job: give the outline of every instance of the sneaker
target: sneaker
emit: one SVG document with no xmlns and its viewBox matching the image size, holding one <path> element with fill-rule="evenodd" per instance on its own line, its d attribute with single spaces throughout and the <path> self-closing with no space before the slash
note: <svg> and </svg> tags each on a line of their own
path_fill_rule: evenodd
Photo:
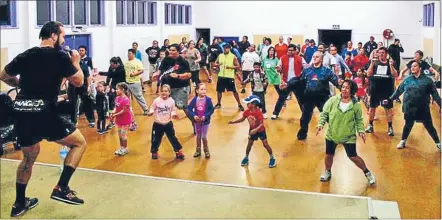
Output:
<svg viewBox="0 0 442 220">
<path fill-rule="evenodd" d="M 365 174 L 366 178 L 367 178 L 368 182 L 370 185 L 374 185 L 376 181 L 375 178 L 375 176 L 370 172 L 369 172 Z"/>
<path fill-rule="evenodd" d="M 394 136 L 394 131 L 392 127 L 389 127 L 388 130 L 388 135 L 390 136 Z"/>
<path fill-rule="evenodd" d="M 25 203 L 24 205 L 18 204 L 15 202 L 12 207 L 11 213 L 11 217 L 17 217 L 23 215 L 29 210 L 35 207 L 39 204 L 39 200 L 36 198 L 30 198 L 26 197 L 25 199 Z"/>
<path fill-rule="evenodd" d="M 239 111 L 244 111 L 244 107 L 241 105 L 238 106 Z"/>
<path fill-rule="evenodd" d="M 112 129 L 114 126 L 115 128 L 115 123 L 111 122 L 113 123 L 111 123 L 108 125 L 107 130 Z"/>
<path fill-rule="evenodd" d="M 288 100 L 292 100 L 292 96 L 290 95 L 285 99 Z"/>
<path fill-rule="evenodd" d="M 265 119 L 267 119 L 268 118 L 265 112 L 263 115 L 264 120 Z"/>
<path fill-rule="evenodd" d="M 440 152 L 442 151 L 441 148 L 442 147 L 441 143 L 437 143 L 436 146 Z"/>
<path fill-rule="evenodd" d="M 269 164 L 269 168 L 272 168 L 276 166 L 276 159 L 274 158 L 270 158 Z"/>
<path fill-rule="evenodd" d="M 332 176 L 330 171 L 326 170 L 321 174 L 320 181 L 323 182 L 328 182 L 331 178 Z"/>
<path fill-rule="evenodd" d="M 221 104 L 217 103 L 214 107 L 216 109 L 220 109 L 221 108 Z"/>
<path fill-rule="evenodd" d="M 205 153 L 205 158 L 208 159 L 211 157 L 210 152 L 208 151 L 203 152 Z"/>
<path fill-rule="evenodd" d="M 184 160 L 185 156 L 182 152 L 183 151 L 179 151 L 177 152 L 176 153 L 176 159 Z"/>
<path fill-rule="evenodd" d="M 152 153 L 152 159 L 156 160 L 157 158 L 158 160 L 158 153 L 156 152 L 154 153 Z"/>
<path fill-rule="evenodd" d="M 134 121 L 131 125 L 129 130 L 132 131 L 136 131 L 137 127 L 137 123 L 135 122 Z"/>
<path fill-rule="evenodd" d="M 243 88 L 241 91 L 241 93 L 246 93 L 245 89 Z"/>
<path fill-rule="evenodd" d="M 100 135 L 102 135 L 106 133 L 108 131 L 106 130 L 102 129 L 104 130 L 99 130 L 96 132 Z"/>
<path fill-rule="evenodd" d="M 307 133 L 304 129 L 300 129 L 297 134 L 298 141 L 299 140 L 305 140 L 307 137 Z"/>
<path fill-rule="evenodd" d="M 401 140 L 397 146 L 397 149 L 402 149 L 406 147 L 405 145 L 406 141 L 407 140 Z"/>
<path fill-rule="evenodd" d="M 148 114 L 148 110 L 144 110 L 143 112 L 143 116 L 147 116 Z"/>
<path fill-rule="evenodd" d="M 89 125 L 90 128 L 94 128 L 95 126 L 95 122 L 90 122 Z"/>
<path fill-rule="evenodd" d="M 51 198 L 58 201 L 64 202 L 68 204 L 77 205 L 84 204 L 84 200 L 81 199 L 76 196 L 77 193 L 69 188 L 69 187 L 62 188 L 58 186 L 56 186 L 53 190 L 53 191 L 50 198 Z"/>
<path fill-rule="evenodd" d="M 127 148 L 120 148 L 119 150 L 114 153 L 119 156 L 123 156 L 127 154 L 129 153 L 127 152 L 129 152 Z"/>
<path fill-rule="evenodd" d="M 272 120 L 276 120 L 279 116 L 275 115 L 272 115 L 271 118 Z"/>
<path fill-rule="evenodd" d="M 368 125 L 368 126 L 365 130 L 366 133 L 373 133 L 374 131 L 374 127 L 372 125 Z"/>
<path fill-rule="evenodd" d="M 195 158 L 200 157 L 201 156 L 201 152 L 200 151 L 196 151 L 193 156 Z"/>
<path fill-rule="evenodd" d="M 242 160 L 241 165 L 242 166 L 247 166 L 249 162 L 249 161 L 248 157 L 246 157 Z"/>
</svg>

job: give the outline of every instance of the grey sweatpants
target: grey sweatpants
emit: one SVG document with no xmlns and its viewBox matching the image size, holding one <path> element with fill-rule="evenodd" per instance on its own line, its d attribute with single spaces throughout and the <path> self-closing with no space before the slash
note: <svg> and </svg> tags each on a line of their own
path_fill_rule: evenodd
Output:
<svg viewBox="0 0 442 220">
<path fill-rule="evenodd" d="M 143 95 L 142 90 L 141 83 L 137 83 L 129 84 L 129 83 L 127 84 L 130 92 L 135 98 L 138 103 L 144 111 L 147 111 L 148 109 L 148 107 L 145 99 Z"/>
</svg>

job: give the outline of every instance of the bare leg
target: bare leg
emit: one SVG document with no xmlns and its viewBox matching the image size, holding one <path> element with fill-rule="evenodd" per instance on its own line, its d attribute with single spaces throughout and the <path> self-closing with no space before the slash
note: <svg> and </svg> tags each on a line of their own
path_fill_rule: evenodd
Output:
<svg viewBox="0 0 442 220">
<path fill-rule="evenodd" d="M 392 122 L 393 114 L 393 113 L 392 109 L 389 109 L 385 108 L 385 112 L 387 117 L 387 122 Z"/>
<path fill-rule="evenodd" d="M 253 145 L 254 141 L 251 139 L 249 139 L 248 142 L 246 150 L 246 156 L 247 158 L 249 154 Z"/>
<path fill-rule="evenodd" d="M 21 148 L 23 153 L 23 159 L 19 165 L 17 169 L 17 183 L 23 184 L 27 184 L 32 174 L 32 169 L 35 162 L 39 154 L 40 150 L 40 145 L 38 142 L 37 144 L 27 147 L 23 147 Z"/>
<path fill-rule="evenodd" d="M 221 92 L 217 92 L 217 96 L 218 102 L 217 104 L 221 104 L 222 94 Z"/>
<path fill-rule="evenodd" d="M 238 92 L 233 92 L 236 102 L 237 101 L 239 107 L 241 104 L 241 102 L 240 101 Z"/>
<path fill-rule="evenodd" d="M 363 171 L 366 171 L 367 169 L 367 168 L 364 161 L 361 157 L 357 156 L 353 157 L 350 157 L 350 160 Z"/>
<path fill-rule="evenodd" d="M 273 156 L 272 148 L 269 146 L 267 139 L 263 140 L 262 141 L 262 142 L 264 146 L 265 150 L 266 149 L 270 156 Z"/>
</svg>

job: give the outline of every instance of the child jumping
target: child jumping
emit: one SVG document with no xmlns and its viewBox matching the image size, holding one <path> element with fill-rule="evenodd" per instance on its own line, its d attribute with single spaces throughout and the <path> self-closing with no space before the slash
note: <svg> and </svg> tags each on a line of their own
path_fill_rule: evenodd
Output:
<svg viewBox="0 0 442 220">
<path fill-rule="evenodd" d="M 193 157 L 199 157 L 201 154 L 201 141 L 203 142 L 204 148 L 205 158 L 210 158 L 210 154 L 208 146 L 207 134 L 208 132 L 211 116 L 214 112 L 214 108 L 213 104 L 212 99 L 206 96 L 207 90 L 205 83 L 201 83 L 196 85 L 196 90 L 197 96 L 192 99 L 189 104 L 187 108 L 190 118 L 194 120 L 195 127 L 197 135 L 196 139 L 197 141 L 196 151 Z"/>
<path fill-rule="evenodd" d="M 250 127 L 249 132 L 249 136 L 248 143 L 246 151 L 246 157 L 241 161 L 241 166 L 245 166 L 248 165 L 249 159 L 249 154 L 255 140 L 261 139 L 263 144 L 270 156 L 269 167 L 272 168 L 276 166 L 276 160 L 273 154 L 272 149 L 269 145 L 267 141 L 266 133 L 263 120 L 263 115 L 259 108 L 257 107 L 260 103 L 260 98 L 254 95 L 252 95 L 247 98 L 243 100 L 247 105 L 247 110 L 243 114 L 241 118 L 236 120 L 230 121 L 229 124 L 234 124 L 242 122 L 246 119 L 248 119 Z"/>
<path fill-rule="evenodd" d="M 97 114 L 98 118 L 97 123 L 97 130 L 98 134 L 102 135 L 108 131 L 106 128 L 106 119 L 109 107 L 107 94 L 105 92 L 105 81 L 101 81 L 97 83 L 96 106 Z"/>
<path fill-rule="evenodd" d="M 258 107 L 262 109 L 262 111 L 264 119 L 267 119 L 265 101 L 265 94 L 268 84 L 268 80 L 266 74 L 263 73 L 265 72 L 261 72 L 261 65 L 258 61 L 253 64 L 254 66 L 254 71 L 250 73 L 247 77 L 248 78 L 243 80 L 243 85 L 245 85 L 249 82 L 251 82 L 252 92 L 252 94 L 260 98 L 260 103 Z"/>
<path fill-rule="evenodd" d="M 151 143 L 151 147 L 152 159 L 158 159 L 158 150 L 162 140 L 163 135 L 165 134 L 169 140 L 176 154 L 176 158 L 181 160 L 185 157 L 182 151 L 182 146 L 175 135 L 175 131 L 171 119 L 178 119 L 178 115 L 176 113 L 175 101 L 170 97 L 171 89 L 169 85 L 165 84 L 161 86 L 160 96 L 156 98 L 153 102 L 149 112 L 148 111 L 148 116 L 152 116 L 155 112 L 154 122 L 152 128 Z"/>
<path fill-rule="evenodd" d="M 128 87 L 126 83 L 118 83 L 116 87 L 116 94 L 117 96 L 115 100 L 115 108 L 113 112 L 110 116 L 110 120 L 115 120 L 118 130 L 120 144 L 120 148 L 114 153 L 117 155 L 122 156 L 126 155 L 129 151 L 127 145 L 127 133 L 130 125 L 132 121 L 132 118 L 130 110 L 130 101 L 127 95 L 128 93 Z"/>
</svg>

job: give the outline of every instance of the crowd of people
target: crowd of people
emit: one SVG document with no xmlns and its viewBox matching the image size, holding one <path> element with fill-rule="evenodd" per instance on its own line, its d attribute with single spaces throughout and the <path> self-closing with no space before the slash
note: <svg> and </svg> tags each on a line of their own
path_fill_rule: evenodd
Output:
<svg viewBox="0 0 442 220">
<path fill-rule="evenodd" d="M 373 37 L 363 46 L 361 42 L 356 49 L 350 40 L 339 55 L 338 45 L 315 44 L 314 39 L 307 39 L 304 45 L 292 45 L 290 36 L 285 43 L 283 36 L 273 47 L 271 38 L 265 37 L 260 45 L 251 44 L 245 35 L 240 42 L 224 42 L 222 38 L 215 38 L 208 47 L 200 37 L 197 42 L 183 38 L 179 44 L 171 43 L 167 38 L 161 48 L 156 40 L 145 51 L 149 64 L 146 71 L 142 61 L 143 57 L 136 41 L 127 52 L 127 60 L 123 62 L 121 57 L 111 57 L 108 71 L 98 71 L 94 66 L 85 46 L 80 46 L 69 58 L 57 51 L 63 42 L 64 31 L 60 23 L 51 23 L 41 31 L 42 46 L 31 49 L 61 60 L 56 69 L 45 70 L 52 93 L 43 93 L 32 85 L 33 75 L 26 62 L 33 59 L 44 64 L 45 60 L 28 51 L 16 57 L 0 75 L 0 79 L 12 86 L 18 86 L 16 75 L 20 75 L 21 90 L 17 99 L 52 99 L 63 79 L 69 82 L 67 95 L 58 95 L 58 103 L 71 103 L 71 111 L 65 113 L 67 117 L 62 118 L 51 113 L 38 112 L 31 114 L 25 109 L 15 108 L 24 119 L 18 121 L 19 137 L 25 158 L 18 173 L 17 198 L 10 216 L 18 216 L 38 204 L 38 200 L 25 198 L 24 193 L 30 174 L 27 170 L 35 162 L 40 140 L 46 137 L 64 146 L 59 153 L 64 163 L 60 180 L 51 198 L 71 204 L 83 203 L 67 185 L 84 151 L 85 145 L 84 139 L 75 127 L 80 114 L 85 113 L 90 127 L 97 127 L 98 134 L 104 134 L 117 125 L 120 145 L 114 153 L 122 157 L 129 153 L 128 132 L 136 130 L 137 125 L 131 103 L 135 99 L 146 117 L 154 117 L 151 135 L 151 157 L 154 161 L 159 158 L 158 150 L 165 133 L 173 148 L 177 159 L 185 159 L 180 142 L 176 136 L 173 120 L 177 118 L 177 111 L 182 110 L 189 120 L 197 139 L 194 157 L 200 157 L 203 150 L 205 158 L 210 158 L 208 135 L 212 113 L 222 107 L 221 101 L 224 92 L 232 92 L 242 115 L 228 124 L 235 124 L 247 120 L 250 126 L 246 154 L 240 166 L 248 166 L 250 149 L 259 138 L 269 155 L 269 168 L 276 167 L 276 159 L 268 141 L 264 121 L 267 117 L 266 93 L 270 84 L 279 95 L 270 118 L 277 121 L 282 109 L 292 97 L 292 92 L 297 100 L 301 114 L 300 125 L 297 135 L 298 140 L 305 140 L 309 134 L 309 126 L 315 107 L 321 112 L 316 131 L 316 136 L 329 124 L 325 136 L 325 169 L 319 180 L 328 182 L 331 178 L 331 169 L 336 146 L 342 143 L 350 160 L 362 170 L 370 185 L 375 184 L 375 177 L 369 170 L 364 161 L 357 153 L 356 147 L 358 136 L 365 142 L 366 133 L 373 133 L 376 108 L 382 105 L 387 115 L 388 135 L 394 136 L 392 110 L 394 101 L 404 93 L 403 108 L 405 124 L 398 150 L 403 148 L 415 122 L 422 122 L 440 151 L 441 143 L 432 122 L 430 111 L 430 96 L 440 105 L 440 99 L 434 81 L 439 79 L 439 73 L 423 60 L 423 51 L 416 51 L 414 60 L 410 61 L 403 70 L 399 70 L 402 47 L 398 39 L 388 48 L 374 41 Z M 24 124 L 35 120 L 36 125 L 46 123 L 44 119 L 55 125 L 37 134 Z M 216 82 L 217 102 L 213 102 L 207 94 L 207 86 L 214 81 L 212 74 L 217 74 Z M 158 95 L 149 105 L 143 94 L 145 86 L 154 86 Z M 237 90 L 236 81 L 241 85 L 241 93 L 247 93 L 247 84 L 251 83 L 251 95 L 241 101 Z M 369 112 L 367 126 L 364 130 L 363 105 Z M 395 90 L 396 79 L 403 77 L 410 69 L 410 73 Z M 106 76 L 106 81 L 94 82 L 96 75 Z M 200 72 L 206 75 L 207 83 L 200 79 Z M 35 119 L 35 115 L 44 115 L 39 119 Z M 433 79 L 428 76 L 429 72 L 434 74 Z M 94 109 L 98 118 L 96 123 Z"/>
</svg>

